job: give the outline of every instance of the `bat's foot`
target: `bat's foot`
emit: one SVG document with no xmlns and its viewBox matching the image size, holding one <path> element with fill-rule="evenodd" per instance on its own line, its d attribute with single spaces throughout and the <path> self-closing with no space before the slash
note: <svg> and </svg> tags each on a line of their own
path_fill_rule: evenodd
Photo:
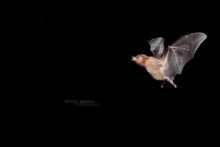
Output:
<svg viewBox="0 0 220 147">
<path fill-rule="evenodd" d="M 161 88 L 164 88 L 165 83 L 165 79 L 163 82 L 163 84 L 161 84 Z"/>
</svg>

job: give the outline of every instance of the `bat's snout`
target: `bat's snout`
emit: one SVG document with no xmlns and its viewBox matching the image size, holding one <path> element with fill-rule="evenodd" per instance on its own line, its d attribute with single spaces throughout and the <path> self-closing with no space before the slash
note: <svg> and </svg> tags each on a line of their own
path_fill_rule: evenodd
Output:
<svg viewBox="0 0 220 147">
<path fill-rule="evenodd" d="M 132 60 L 131 58 L 132 61 L 136 61 L 136 57 L 132 56 Z"/>
</svg>

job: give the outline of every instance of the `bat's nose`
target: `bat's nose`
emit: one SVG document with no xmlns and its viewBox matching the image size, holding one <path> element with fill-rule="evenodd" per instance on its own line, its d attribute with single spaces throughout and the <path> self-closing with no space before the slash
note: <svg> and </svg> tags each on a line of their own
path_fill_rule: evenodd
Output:
<svg viewBox="0 0 220 147">
<path fill-rule="evenodd" d="M 131 60 L 134 61 L 136 60 L 134 59 L 136 59 L 133 55 Z"/>
</svg>

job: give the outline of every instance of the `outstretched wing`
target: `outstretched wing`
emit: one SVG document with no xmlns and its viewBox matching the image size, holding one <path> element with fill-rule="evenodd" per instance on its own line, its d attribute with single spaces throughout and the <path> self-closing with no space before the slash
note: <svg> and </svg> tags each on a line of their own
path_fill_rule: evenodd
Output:
<svg viewBox="0 0 220 147">
<path fill-rule="evenodd" d="M 170 46 L 169 46 L 167 51 L 164 57 L 165 64 L 167 65 L 167 68 L 165 68 L 165 74 L 169 79 L 173 81 L 174 77 L 178 74 L 182 74 L 181 73 L 186 63 L 193 58 L 198 48 L 203 41 L 207 38 L 206 34 L 202 33 L 193 33 L 183 36 L 181 36 L 177 41 Z"/>
<path fill-rule="evenodd" d="M 151 40 L 147 42 L 150 44 L 150 49 L 152 53 L 154 56 L 154 57 L 159 58 L 164 54 L 164 39 L 162 37 L 151 39 Z"/>
</svg>

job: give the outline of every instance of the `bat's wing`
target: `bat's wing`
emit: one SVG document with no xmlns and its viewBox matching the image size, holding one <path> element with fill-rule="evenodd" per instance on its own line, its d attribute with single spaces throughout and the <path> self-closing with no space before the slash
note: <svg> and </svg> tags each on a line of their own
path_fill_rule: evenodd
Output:
<svg viewBox="0 0 220 147">
<path fill-rule="evenodd" d="M 164 69 L 164 73 L 166 77 L 168 77 L 171 81 L 172 83 L 174 78 L 177 74 L 181 74 L 182 71 L 185 65 L 188 61 L 194 57 L 194 55 L 196 52 L 201 43 L 207 38 L 206 34 L 202 33 L 190 33 L 192 34 L 187 34 L 189 35 L 182 36 L 175 42 L 170 46 L 168 48 L 166 54 L 163 55 L 165 65 L 167 65 L 168 66 Z"/>
<path fill-rule="evenodd" d="M 150 49 L 152 53 L 154 56 L 154 57 L 159 58 L 164 54 L 164 39 L 162 37 L 151 39 L 151 40 L 147 42 L 150 44 Z"/>
</svg>

